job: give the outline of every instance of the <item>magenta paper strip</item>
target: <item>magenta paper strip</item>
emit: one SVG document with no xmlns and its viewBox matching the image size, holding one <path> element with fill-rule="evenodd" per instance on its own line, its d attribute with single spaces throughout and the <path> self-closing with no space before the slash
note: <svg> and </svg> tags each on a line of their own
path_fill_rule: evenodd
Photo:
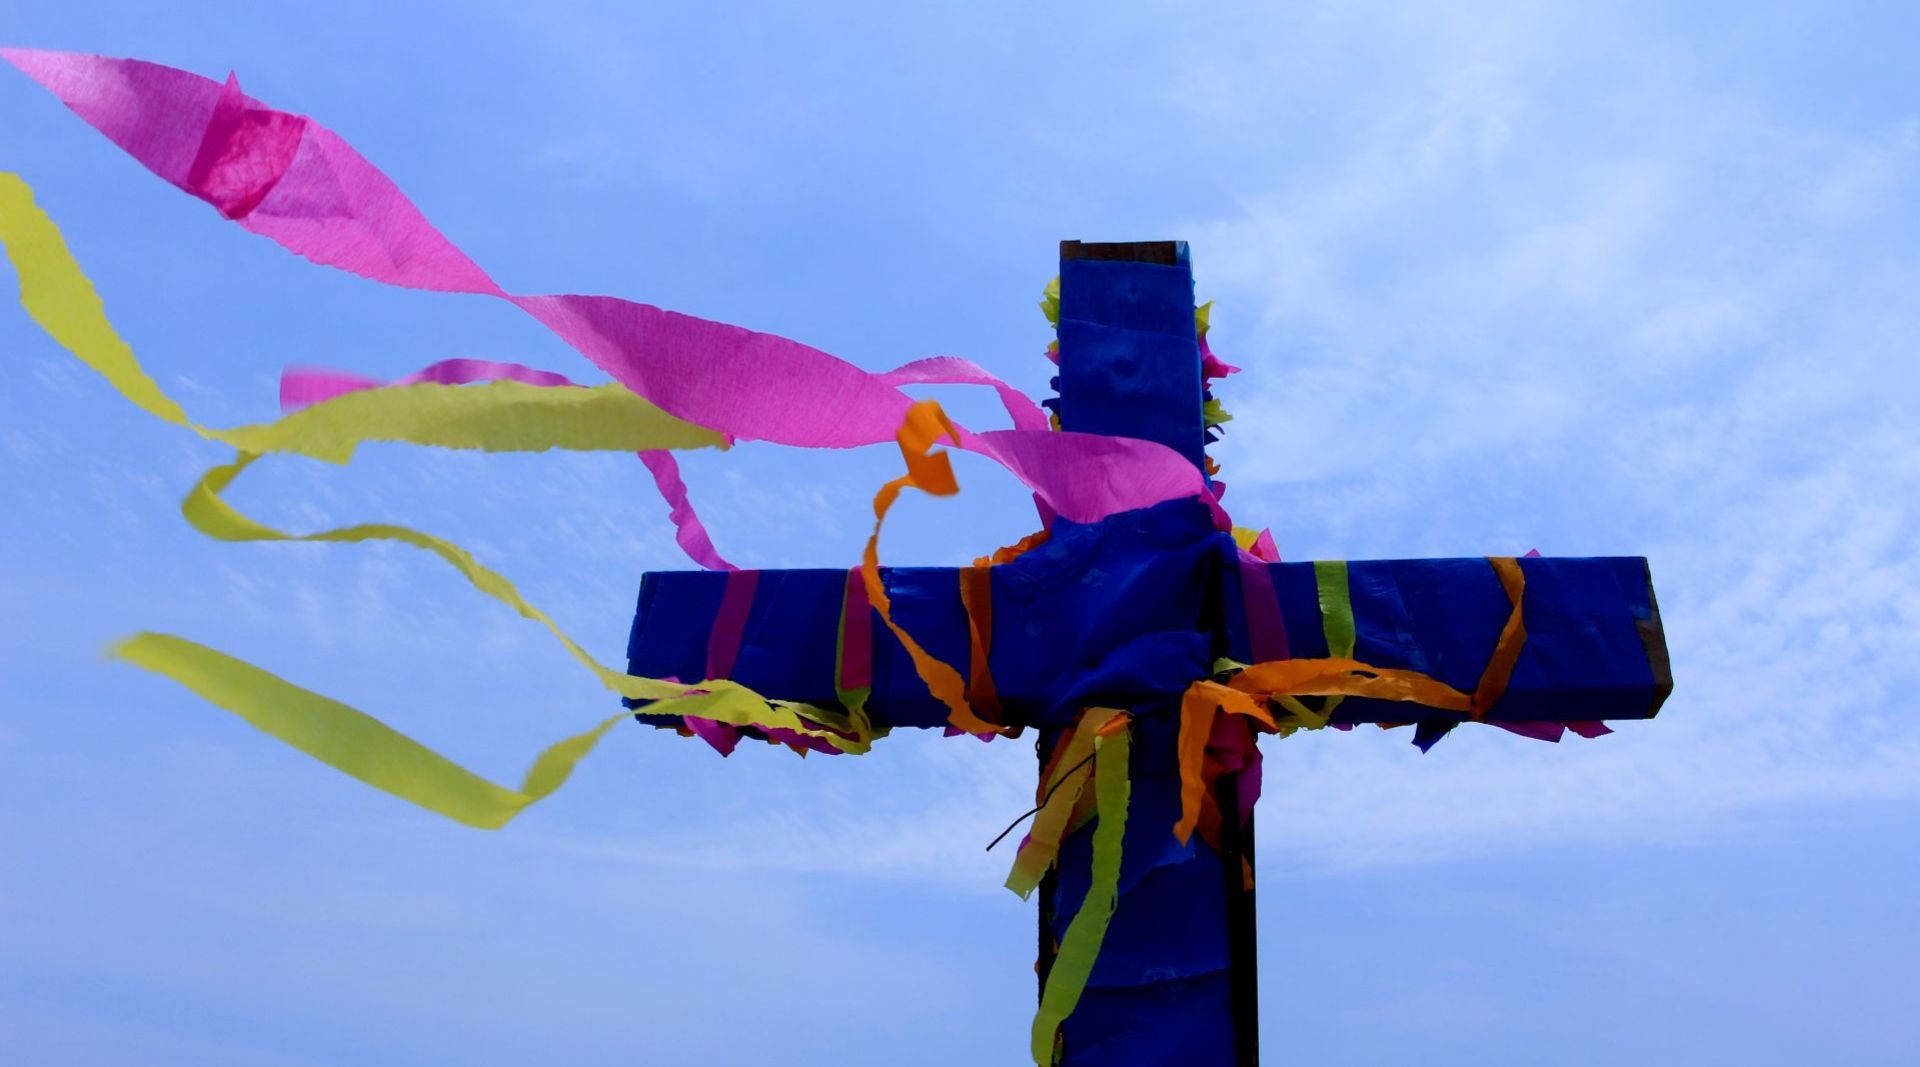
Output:
<svg viewBox="0 0 1920 1067">
<path fill-rule="evenodd" d="M 710 679 L 729 679 L 739 653 L 758 582 L 760 572 L 735 570 L 727 574 L 721 601 L 709 638 L 706 677 Z"/>
<path fill-rule="evenodd" d="M 1238 562 L 1251 651 L 1255 663 L 1292 658 L 1284 623 L 1268 565 L 1246 553 L 1239 553 Z"/>
<path fill-rule="evenodd" d="M 4 48 L 0 55 L 57 95 L 66 105 L 160 177 L 214 206 L 224 216 L 308 259 L 395 286 L 493 296 L 518 305 L 626 387 L 673 415 L 736 437 L 806 447 L 853 447 L 892 440 L 912 401 L 894 383 L 796 341 L 611 297 L 571 295 L 524 296 L 507 293 L 435 228 L 389 179 L 337 135 L 304 117 L 272 109 L 245 95 L 232 77 L 224 84 L 153 63 L 65 53 Z M 1154 443 L 1026 428 L 975 435 L 961 431 L 955 446 L 995 459 L 1072 521 L 1091 522 L 1115 512 L 1206 492 L 1198 471 L 1171 450 Z"/>
<path fill-rule="evenodd" d="M 838 690 L 849 691 L 869 689 L 872 684 L 872 613 L 866 587 L 858 567 L 848 571 L 842 607 L 842 629 L 837 684 Z"/>
</svg>

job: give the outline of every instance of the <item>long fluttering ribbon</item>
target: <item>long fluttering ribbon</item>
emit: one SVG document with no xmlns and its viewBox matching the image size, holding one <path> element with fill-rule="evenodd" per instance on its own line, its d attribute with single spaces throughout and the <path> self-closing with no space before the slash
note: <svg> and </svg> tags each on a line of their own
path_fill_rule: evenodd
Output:
<svg viewBox="0 0 1920 1067">
<path fill-rule="evenodd" d="M 808 447 L 853 447 L 891 440 L 913 402 L 895 383 L 799 342 L 607 296 L 509 294 L 436 229 L 390 180 L 335 133 L 307 118 L 269 107 L 243 93 L 233 78 L 222 84 L 184 71 L 134 60 L 20 49 L 0 49 L 0 55 L 58 96 L 70 109 L 163 179 L 215 207 L 224 217 L 316 263 L 400 287 L 490 296 L 518 306 L 638 396 L 687 421 L 734 437 Z M 952 445 L 994 459 L 1037 493 L 1055 513 L 1083 522 L 1171 499 L 1200 496 L 1217 510 L 1199 472 L 1170 448 L 1142 440 L 1055 432 L 1031 426 L 976 434 L 956 426 Z"/>
<path fill-rule="evenodd" d="M 116 658 L 172 679 L 207 701 L 233 713 L 265 733 L 376 788 L 475 828 L 496 829 L 565 783 L 575 766 L 626 713 L 613 715 L 591 729 L 550 746 L 534 762 L 517 790 L 484 779 L 358 710 L 295 685 L 243 661 L 177 636 L 143 632 L 118 642 L 109 650 Z"/>
</svg>

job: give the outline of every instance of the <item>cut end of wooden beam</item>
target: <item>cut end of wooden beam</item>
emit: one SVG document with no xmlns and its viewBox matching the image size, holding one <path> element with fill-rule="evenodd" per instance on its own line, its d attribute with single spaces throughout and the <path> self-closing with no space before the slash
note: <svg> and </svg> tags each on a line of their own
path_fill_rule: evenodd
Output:
<svg viewBox="0 0 1920 1067">
<path fill-rule="evenodd" d="M 1180 241 L 1104 242 L 1083 242 L 1075 240 L 1062 240 L 1060 247 L 1060 260 L 1092 260 L 1134 262 L 1176 266 L 1186 259 L 1186 243 Z"/>
</svg>

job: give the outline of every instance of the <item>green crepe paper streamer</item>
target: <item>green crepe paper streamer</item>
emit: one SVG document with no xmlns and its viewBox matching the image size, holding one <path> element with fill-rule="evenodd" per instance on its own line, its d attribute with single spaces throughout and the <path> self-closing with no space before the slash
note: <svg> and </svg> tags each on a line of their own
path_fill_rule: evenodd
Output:
<svg viewBox="0 0 1920 1067">
<path fill-rule="evenodd" d="M 1356 627 L 1351 603 L 1348 564 L 1344 561 L 1315 561 L 1314 566 L 1319 606 L 1322 614 L 1322 625 L 1330 657 L 1349 659 L 1353 657 L 1356 640 Z M 1329 715 L 1344 701 L 1343 696 L 1327 697 L 1321 708 L 1321 715 Z"/>
<path fill-rule="evenodd" d="M 1319 606 L 1322 613 L 1322 623 L 1330 658 L 1352 658 L 1356 641 L 1356 629 L 1350 598 L 1348 564 L 1344 561 L 1316 561 L 1314 565 Z"/>
<path fill-rule="evenodd" d="M 1233 416 L 1225 410 L 1217 398 L 1208 398 L 1203 405 L 1203 425 L 1208 428 L 1223 424 L 1233 420 Z"/>
<path fill-rule="evenodd" d="M 1032 1053 L 1038 1067 L 1054 1065 L 1059 1026 L 1074 1011 L 1086 987 L 1117 904 L 1123 841 L 1131 792 L 1129 775 L 1130 727 L 1113 736 L 1096 739 L 1095 778 L 1097 820 L 1092 843 L 1092 879 L 1086 897 L 1068 927 L 1049 974 L 1033 1026 Z"/>
</svg>

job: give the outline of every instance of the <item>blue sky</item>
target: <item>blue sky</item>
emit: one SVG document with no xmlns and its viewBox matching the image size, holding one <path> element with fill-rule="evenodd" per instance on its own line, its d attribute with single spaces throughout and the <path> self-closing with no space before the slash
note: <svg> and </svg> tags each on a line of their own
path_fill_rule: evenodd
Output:
<svg viewBox="0 0 1920 1067">
<path fill-rule="evenodd" d="M 1187 238 L 1220 353 L 1247 369 L 1220 390 L 1237 419 L 1219 450 L 1236 517 L 1272 526 L 1288 559 L 1543 552 L 1651 557 L 1679 685 L 1661 718 L 1595 742 L 1552 745 L 1464 730 L 1423 758 L 1398 734 L 1305 735 L 1270 745 L 1260 827 L 1263 1042 L 1275 1062 L 1907 1064 L 1920 1057 L 1920 835 L 1920 423 L 1920 80 L 1909 55 L 1920 21 L 1907 5 L 1344 5 L 850 5 L 0 4 L 5 42 L 146 58 L 220 76 L 344 133 L 508 288 L 621 294 L 806 340 L 873 369 L 948 352 L 1044 393 L 1046 325 L 1034 306 L 1061 239 Z M 136 627 L 184 633 L 368 709 L 476 767 L 510 779 L 540 745 L 602 716 L 610 701 L 547 637 L 405 549 L 211 545 L 178 520 L 176 500 L 220 451 L 134 412 L 12 311 L 0 311 L 0 592 L 0 1044 L 29 1064 L 1021 1063 L 1031 1005 L 1031 916 L 981 846 L 1030 801 L 1028 748 L 896 735 L 865 759 L 804 759 L 756 748 L 728 759 L 641 729 L 616 734 L 567 789 L 498 835 L 466 831 L 347 781 L 96 650 Z M 385 289 L 299 262 L 153 179 L 23 78 L 0 71 L 0 164 L 32 181 L 149 369 L 205 423 L 268 417 L 279 367 L 296 361 L 395 375 L 450 355 L 517 360 L 585 376 L 585 363 L 505 306 Z M 369 446 L 347 470 L 288 459 L 260 465 L 236 500 L 289 527 L 389 518 L 453 537 L 499 568 L 606 659 L 619 655 L 639 573 L 681 564 L 643 470 L 621 457 L 484 457 Z M 865 502 L 898 458 L 747 447 L 686 462 L 720 549 L 748 566 L 848 565 L 865 534 Z M 1006 477 L 963 456 L 958 501 L 911 500 L 888 530 L 891 560 L 950 563 L 1026 533 L 1030 514 Z M 991 425 L 985 399 L 950 405 Z"/>
</svg>

